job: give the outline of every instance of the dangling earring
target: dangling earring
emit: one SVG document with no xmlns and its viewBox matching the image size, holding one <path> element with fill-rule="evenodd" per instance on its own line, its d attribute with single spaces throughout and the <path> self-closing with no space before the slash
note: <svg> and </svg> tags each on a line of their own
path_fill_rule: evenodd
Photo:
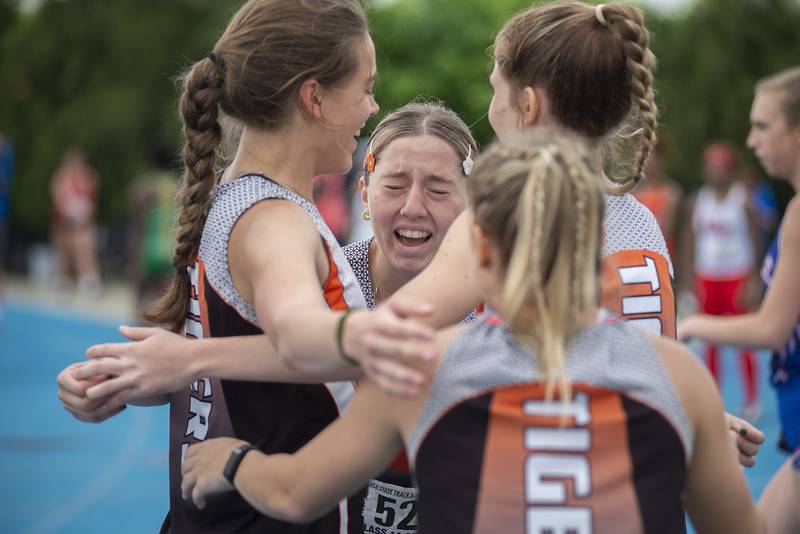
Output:
<svg viewBox="0 0 800 534">
<path fill-rule="evenodd" d="M 370 216 L 369 212 L 367 208 L 364 208 L 364 209 L 361 216 L 364 221 L 368 221 L 370 220 Z"/>
</svg>

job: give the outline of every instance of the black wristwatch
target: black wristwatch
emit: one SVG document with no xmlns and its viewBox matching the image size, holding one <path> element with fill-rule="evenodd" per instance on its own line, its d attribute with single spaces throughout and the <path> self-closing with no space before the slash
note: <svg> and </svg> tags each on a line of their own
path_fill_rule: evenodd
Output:
<svg viewBox="0 0 800 534">
<path fill-rule="evenodd" d="M 223 470 L 223 475 L 233 487 L 234 483 L 234 478 L 239 466 L 245 455 L 245 454 L 254 449 L 259 448 L 251 444 L 243 444 L 233 449 L 227 461 Z"/>
</svg>

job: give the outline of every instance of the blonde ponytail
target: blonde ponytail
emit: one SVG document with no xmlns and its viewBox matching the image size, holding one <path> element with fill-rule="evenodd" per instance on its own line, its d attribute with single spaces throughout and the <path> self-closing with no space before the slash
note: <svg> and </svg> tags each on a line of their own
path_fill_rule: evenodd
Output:
<svg viewBox="0 0 800 534">
<path fill-rule="evenodd" d="M 592 169 L 588 155 L 580 142 L 557 133 L 539 131 L 489 148 L 477 162 L 468 190 L 476 223 L 488 233 L 505 263 L 505 274 L 502 295 L 502 313 L 511 331 L 521 343 L 531 345 L 537 350 L 541 373 L 545 377 L 547 397 L 551 399 L 556 388 L 563 402 L 568 402 L 571 393 L 566 364 L 567 345 L 589 310 L 597 304 L 597 258 L 604 197 L 597 169 Z"/>
</svg>

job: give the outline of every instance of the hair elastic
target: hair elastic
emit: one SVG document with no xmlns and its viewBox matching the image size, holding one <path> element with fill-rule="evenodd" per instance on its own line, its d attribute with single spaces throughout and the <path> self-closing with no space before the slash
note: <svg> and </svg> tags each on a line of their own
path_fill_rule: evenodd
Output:
<svg viewBox="0 0 800 534">
<path fill-rule="evenodd" d="M 474 163 L 473 159 L 471 157 L 471 145 L 468 145 L 468 154 L 462 163 L 463 173 L 464 171 L 465 176 L 470 176 Z"/>
<path fill-rule="evenodd" d="M 212 51 L 207 54 L 207 58 L 211 60 L 216 66 L 223 70 L 225 70 L 225 64 L 223 59 L 214 52 Z"/>
<path fill-rule="evenodd" d="M 598 22 L 603 26 L 608 27 L 609 24 L 603 13 L 603 8 L 606 4 L 598 4 L 595 8 L 595 16 Z"/>
</svg>

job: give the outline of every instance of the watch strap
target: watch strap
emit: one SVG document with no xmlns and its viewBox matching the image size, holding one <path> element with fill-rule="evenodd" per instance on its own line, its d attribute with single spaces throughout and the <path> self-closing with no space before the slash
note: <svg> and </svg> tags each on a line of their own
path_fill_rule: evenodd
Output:
<svg viewBox="0 0 800 534">
<path fill-rule="evenodd" d="M 243 444 L 236 447 L 232 450 L 223 470 L 223 475 L 233 487 L 234 484 L 234 477 L 245 455 L 250 451 L 259 448 L 251 444 Z"/>
</svg>

